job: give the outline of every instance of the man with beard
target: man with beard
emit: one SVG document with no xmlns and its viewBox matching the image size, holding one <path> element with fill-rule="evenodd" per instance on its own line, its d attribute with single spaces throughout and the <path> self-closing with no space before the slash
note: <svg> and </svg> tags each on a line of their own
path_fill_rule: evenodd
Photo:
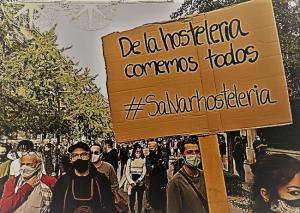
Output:
<svg viewBox="0 0 300 213">
<path fill-rule="evenodd" d="M 52 194 L 52 189 L 56 183 L 56 179 L 50 176 L 46 176 L 42 174 L 42 162 L 40 157 L 35 153 L 30 153 L 23 155 L 20 159 L 20 175 L 16 176 L 10 176 L 4 185 L 4 189 L 2 197 L 0 201 L 0 212 L 3 213 L 13 212 L 18 213 L 28 212 L 32 213 L 49 212 L 49 207 L 51 202 Z"/>
<path fill-rule="evenodd" d="M 78 143 L 69 147 L 68 151 L 71 157 L 72 167 L 68 172 L 59 179 L 54 189 L 53 196 L 53 200 L 51 206 L 51 212 L 54 213 L 103 213 L 110 213 L 115 212 L 115 206 L 110 183 L 104 174 L 98 172 L 94 165 L 90 163 L 91 153 L 89 146 L 82 142 L 78 142 Z"/>
<path fill-rule="evenodd" d="M 165 153 L 161 152 L 158 146 L 157 142 L 153 141 L 149 143 L 149 149 L 150 153 L 146 158 L 146 162 L 147 172 L 149 172 L 149 202 L 152 209 L 153 209 L 155 213 L 158 212 L 162 213 L 166 212 L 166 186 L 168 182 L 167 175 L 168 164 L 169 162 L 168 155 Z"/>
<path fill-rule="evenodd" d="M 204 177 L 203 171 L 199 170 L 201 160 L 200 159 L 200 154 L 198 142 L 190 139 L 184 142 L 179 146 L 180 151 L 184 158 L 184 164 L 182 168 L 175 174 L 169 183 L 167 189 L 167 212 L 170 213 L 208 213 L 208 205 L 205 186 Z"/>
</svg>

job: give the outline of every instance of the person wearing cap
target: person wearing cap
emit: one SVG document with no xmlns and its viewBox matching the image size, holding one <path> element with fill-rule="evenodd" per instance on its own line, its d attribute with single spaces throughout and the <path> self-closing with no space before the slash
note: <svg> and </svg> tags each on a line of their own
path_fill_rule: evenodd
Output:
<svg viewBox="0 0 300 213">
<path fill-rule="evenodd" d="M 47 176 L 42 174 L 42 160 L 40 156 L 33 152 L 25 154 L 20 158 L 20 171 L 18 176 L 13 175 L 9 177 L 4 186 L 4 189 L 2 197 L 0 200 L 0 213 L 8 213 L 12 212 L 19 213 L 28 212 L 32 213 L 49 212 L 50 205 L 52 197 L 52 191 L 56 181 L 56 177 Z"/>
<path fill-rule="evenodd" d="M 70 153 L 72 166 L 65 175 L 61 176 L 54 188 L 52 204 L 51 203 L 50 212 L 55 213 L 75 213 L 79 212 L 96 213 L 111 213 L 115 212 L 115 205 L 110 183 L 104 174 L 100 173 L 90 161 L 91 157 L 91 152 L 89 146 L 85 143 L 79 142 L 69 147 L 68 152 Z"/>
</svg>

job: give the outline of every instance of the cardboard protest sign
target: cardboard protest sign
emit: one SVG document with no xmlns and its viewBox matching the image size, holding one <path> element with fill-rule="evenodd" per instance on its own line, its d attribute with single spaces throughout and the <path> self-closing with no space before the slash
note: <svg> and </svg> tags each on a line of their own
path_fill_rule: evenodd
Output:
<svg viewBox="0 0 300 213">
<path fill-rule="evenodd" d="M 271 0 L 257 0 L 230 7 L 173 21 L 145 25 L 128 31 L 113 33 L 102 38 L 107 75 L 107 82 L 113 127 L 117 141 L 122 142 L 146 138 L 185 134 L 211 133 L 215 132 L 287 124 L 292 122 L 290 110 L 285 76 Z"/>
</svg>

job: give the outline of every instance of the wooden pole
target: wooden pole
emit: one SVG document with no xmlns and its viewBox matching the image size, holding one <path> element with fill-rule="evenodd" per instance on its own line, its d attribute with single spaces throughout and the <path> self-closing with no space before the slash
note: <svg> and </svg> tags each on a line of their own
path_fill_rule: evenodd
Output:
<svg viewBox="0 0 300 213">
<path fill-rule="evenodd" d="M 211 135 L 205 136 L 198 137 L 198 140 L 201 151 L 201 156 L 203 168 L 207 194 L 210 213 L 229 213 L 229 208 L 224 178 L 223 169 L 221 158 L 219 151 L 217 135 Z"/>
</svg>

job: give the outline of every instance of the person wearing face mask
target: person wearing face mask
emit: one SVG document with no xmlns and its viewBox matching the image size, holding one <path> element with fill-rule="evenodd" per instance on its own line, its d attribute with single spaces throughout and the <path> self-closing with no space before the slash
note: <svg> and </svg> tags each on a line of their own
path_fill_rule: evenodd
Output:
<svg viewBox="0 0 300 213">
<path fill-rule="evenodd" d="M 133 213 L 135 212 L 134 206 L 135 206 L 136 195 L 137 195 L 138 205 L 138 213 L 142 213 L 143 201 L 143 195 L 145 187 L 144 182 L 144 178 L 146 173 L 146 169 L 145 158 L 143 154 L 142 148 L 140 144 L 136 143 L 133 148 L 132 156 L 128 160 L 126 166 L 125 174 L 131 188 L 128 192 L 130 199 L 130 212 Z"/>
<path fill-rule="evenodd" d="M 110 182 L 111 184 L 111 189 L 113 193 L 116 208 L 116 212 L 121 213 L 125 212 L 127 213 L 128 211 L 127 203 L 123 196 L 119 193 L 119 185 L 117 176 L 115 171 L 112 165 L 102 160 L 102 147 L 98 144 L 93 144 L 91 147 L 91 161 L 99 172 L 104 174 Z"/>
<path fill-rule="evenodd" d="M 284 154 L 275 154 L 273 155 L 265 156 L 261 158 L 256 162 L 252 168 L 252 171 L 254 176 L 252 189 L 253 209 L 253 213 L 300 213 L 300 161 L 288 155 Z"/>
<path fill-rule="evenodd" d="M 52 190 L 56 182 L 56 177 L 47 176 L 42 174 L 42 161 L 40 157 L 35 153 L 29 153 L 24 155 L 20 159 L 20 173 L 17 177 L 15 176 L 10 176 L 4 186 L 4 189 L 2 197 L 0 201 L 0 213 L 8 213 L 12 212 L 17 213 L 29 212 L 32 213 L 49 212 L 50 205 L 52 197 Z"/>
<path fill-rule="evenodd" d="M 13 160 L 10 166 L 10 175 L 16 176 L 17 177 L 20 173 L 20 158 L 25 155 L 29 153 L 34 151 L 34 145 L 32 141 L 28 140 L 22 140 L 18 143 L 17 148 L 17 159 Z"/>
<path fill-rule="evenodd" d="M 70 155 L 72 166 L 65 175 L 61 176 L 54 188 L 53 196 L 53 200 L 50 208 L 50 212 L 55 213 L 77 213 L 81 212 L 92 213 L 111 213 L 115 212 L 115 206 L 110 183 L 103 173 L 98 172 L 94 165 L 90 163 L 91 157 L 91 151 L 88 145 L 82 142 L 79 142 L 67 148 Z"/>
<path fill-rule="evenodd" d="M 105 162 L 101 159 L 102 157 L 101 147 L 99 144 L 95 144 L 90 147 L 91 151 L 91 161 L 99 172 L 103 173 L 111 183 L 112 192 L 115 193 L 117 192 L 119 187 L 118 180 L 116 173 L 112 165 L 106 162 Z"/>
<path fill-rule="evenodd" d="M 156 141 L 152 141 L 148 143 L 149 147 L 149 154 L 146 158 L 146 166 L 147 170 L 149 179 L 148 194 L 149 203 L 154 212 L 157 213 L 159 212 L 162 213 L 166 212 L 166 188 L 168 181 L 167 174 L 167 170 L 169 167 L 169 160 L 168 155 L 160 150 Z"/>
<path fill-rule="evenodd" d="M 200 151 L 198 141 L 191 138 L 180 143 L 179 149 L 182 155 L 184 160 L 184 164 L 182 168 L 175 174 L 168 184 L 167 189 L 167 212 L 170 213 L 207 213 L 209 212 L 203 171 L 200 170 L 200 162 L 201 164 Z"/>
</svg>

